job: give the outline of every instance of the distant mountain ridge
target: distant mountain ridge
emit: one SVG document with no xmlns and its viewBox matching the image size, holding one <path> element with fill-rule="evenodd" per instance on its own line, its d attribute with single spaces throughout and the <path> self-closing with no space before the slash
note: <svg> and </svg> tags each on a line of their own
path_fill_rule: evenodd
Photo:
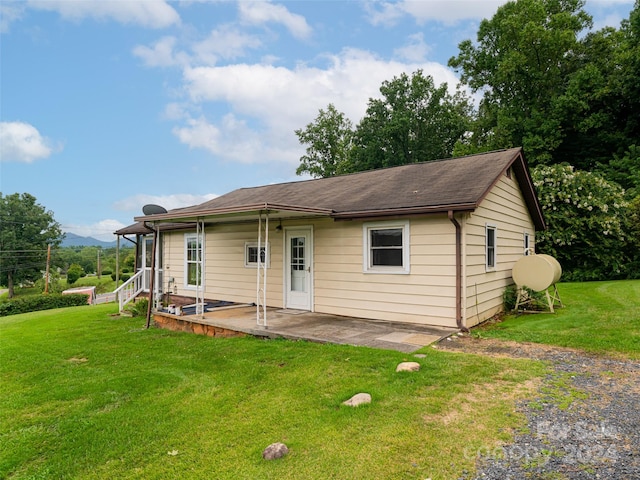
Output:
<svg viewBox="0 0 640 480">
<path fill-rule="evenodd" d="M 85 237 L 69 232 L 65 232 L 65 236 L 61 243 L 61 247 L 82 246 L 91 246 L 107 248 L 116 247 L 116 241 L 108 242 L 103 241 L 96 239 L 92 237 Z"/>
</svg>

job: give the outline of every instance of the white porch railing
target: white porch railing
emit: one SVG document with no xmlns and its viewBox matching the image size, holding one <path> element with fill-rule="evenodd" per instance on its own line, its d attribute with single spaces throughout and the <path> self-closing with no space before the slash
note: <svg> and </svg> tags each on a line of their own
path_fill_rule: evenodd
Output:
<svg viewBox="0 0 640 480">
<path fill-rule="evenodd" d="M 141 269 L 114 291 L 117 297 L 119 304 L 119 310 L 122 311 L 125 305 L 132 301 L 140 293 L 145 289 L 145 269 Z"/>
</svg>

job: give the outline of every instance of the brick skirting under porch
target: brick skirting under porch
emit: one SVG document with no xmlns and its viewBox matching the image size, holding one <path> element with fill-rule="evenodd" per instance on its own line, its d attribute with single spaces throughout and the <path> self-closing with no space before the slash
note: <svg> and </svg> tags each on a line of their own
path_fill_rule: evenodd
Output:
<svg viewBox="0 0 640 480">
<path fill-rule="evenodd" d="M 228 329 L 212 325 L 201 323 L 191 317 L 187 320 L 171 314 L 154 313 L 153 318 L 155 325 L 159 328 L 175 331 L 180 331 L 213 337 L 243 337 L 247 335 L 246 333 Z"/>
</svg>

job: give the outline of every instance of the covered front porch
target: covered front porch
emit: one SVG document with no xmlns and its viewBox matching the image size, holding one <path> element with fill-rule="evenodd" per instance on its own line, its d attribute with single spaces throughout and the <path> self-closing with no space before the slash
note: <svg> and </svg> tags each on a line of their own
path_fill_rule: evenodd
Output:
<svg viewBox="0 0 640 480">
<path fill-rule="evenodd" d="M 267 307 L 269 322 L 268 327 L 256 325 L 256 305 L 236 305 L 218 308 L 192 315 L 175 315 L 165 312 L 154 312 L 154 322 L 158 327 L 207 335 L 225 337 L 249 335 L 267 338 L 281 338 L 326 343 L 345 344 L 400 351 L 410 353 L 458 332 L 458 329 L 404 323 L 375 321 L 366 319 L 323 314 L 306 311 Z"/>
</svg>

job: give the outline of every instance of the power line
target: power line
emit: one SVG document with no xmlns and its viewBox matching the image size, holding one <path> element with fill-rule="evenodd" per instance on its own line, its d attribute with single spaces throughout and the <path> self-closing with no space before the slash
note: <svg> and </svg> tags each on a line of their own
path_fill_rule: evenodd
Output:
<svg viewBox="0 0 640 480">
<path fill-rule="evenodd" d="M 0 253 L 16 253 L 35 252 L 46 252 L 47 250 L 48 249 L 44 249 L 24 250 L 4 250 L 0 249 Z"/>
</svg>

